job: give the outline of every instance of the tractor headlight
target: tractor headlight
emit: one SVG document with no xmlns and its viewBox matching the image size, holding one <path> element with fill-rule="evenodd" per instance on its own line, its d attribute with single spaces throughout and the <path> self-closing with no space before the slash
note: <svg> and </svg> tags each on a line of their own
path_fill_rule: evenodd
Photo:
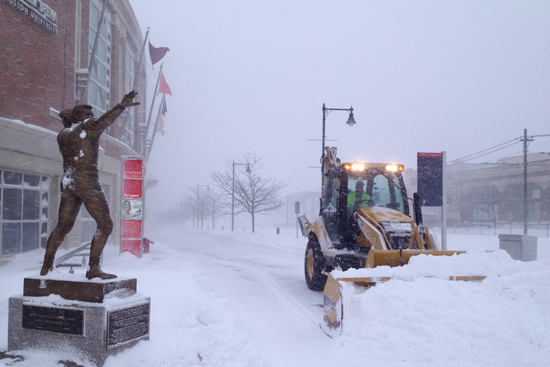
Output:
<svg viewBox="0 0 550 367">
<path fill-rule="evenodd" d="M 355 163 L 351 164 L 347 164 L 345 165 L 345 169 L 355 171 L 364 171 L 366 166 L 362 163 Z"/>
</svg>

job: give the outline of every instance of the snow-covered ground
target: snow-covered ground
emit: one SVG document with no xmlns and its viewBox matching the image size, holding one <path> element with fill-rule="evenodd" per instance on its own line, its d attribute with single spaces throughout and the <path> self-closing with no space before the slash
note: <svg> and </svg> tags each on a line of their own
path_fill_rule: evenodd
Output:
<svg viewBox="0 0 550 367">
<path fill-rule="evenodd" d="M 455 259 L 418 259 L 400 270 L 406 276 L 380 284 L 366 292 L 355 291 L 346 295 L 345 327 L 342 335 L 332 339 L 321 332 L 323 294 L 307 290 L 303 275 L 303 258 L 306 242 L 291 229 L 276 236 L 275 230 L 255 233 L 164 229 L 158 228 L 147 235 L 154 243 L 149 254 L 139 259 L 128 253 L 120 255 L 114 246 L 105 248 L 104 270 L 120 275 L 138 278 L 138 292 L 151 297 L 151 338 L 106 360 L 105 367 L 156 366 L 267 366 L 415 366 L 547 366 L 550 356 L 550 238 L 538 238 L 538 261 L 527 263 L 512 261 L 505 253 L 484 259 L 484 254 L 472 250 L 467 264 Z M 0 351 L 7 350 L 8 298 L 22 293 L 23 278 L 38 274 L 43 252 L 38 250 L 16 256 L 9 264 L 0 268 Z M 16 351 L 26 359 L 14 366 L 58 366 L 58 360 L 71 360 L 85 366 L 92 366 L 80 358 L 55 352 L 33 351 Z M 498 249 L 498 236 L 449 235 L 449 249 Z M 436 276 L 449 271 L 486 269 L 490 276 L 481 282 L 462 282 L 448 281 Z M 427 267 L 435 272 L 435 278 L 413 278 L 410 274 L 426 272 Z M 0 366 L 9 365 L 11 359 L 0 360 Z"/>
</svg>

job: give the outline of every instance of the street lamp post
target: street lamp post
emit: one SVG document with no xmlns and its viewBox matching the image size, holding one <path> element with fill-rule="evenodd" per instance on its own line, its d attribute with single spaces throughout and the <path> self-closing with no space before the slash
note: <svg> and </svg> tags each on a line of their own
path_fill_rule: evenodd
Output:
<svg viewBox="0 0 550 367">
<path fill-rule="evenodd" d="M 235 163 L 235 161 L 233 161 L 233 168 L 232 187 L 232 223 L 231 230 L 234 231 L 234 216 L 235 188 L 235 167 L 236 165 L 240 165 L 247 166 L 247 172 L 250 172 L 250 165 L 247 163 Z"/>
<path fill-rule="evenodd" d="M 332 111 L 349 111 L 349 117 L 347 123 L 351 128 L 356 122 L 353 115 L 353 106 L 348 109 L 340 108 L 326 108 L 324 102 L 322 108 L 323 112 L 322 133 L 322 152 L 321 161 L 322 167 L 321 165 L 322 177 L 322 188 L 324 184 L 325 154 L 325 130 L 326 116 Z"/>
</svg>

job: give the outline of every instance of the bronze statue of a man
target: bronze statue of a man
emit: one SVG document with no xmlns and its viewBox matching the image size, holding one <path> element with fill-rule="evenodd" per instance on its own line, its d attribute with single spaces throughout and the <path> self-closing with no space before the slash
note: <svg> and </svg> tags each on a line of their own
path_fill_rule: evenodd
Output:
<svg viewBox="0 0 550 367">
<path fill-rule="evenodd" d="M 113 229 L 113 223 L 109 213 L 108 203 L 99 180 L 98 161 L 100 136 L 116 119 L 126 108 L 141 104 L 133 101 L 138 92 L 132 91 L 125 95 L 121 102 L 95 120 L 91 105 L 78 105 L 71 109 L 65 110 L 59 113 L 65 128 L 58 134 L 57 140 L 63 159 L 63 167 L 64 173 L 61 183 L 61 198 L 57 225 L 48 238 L 41 275 L 45 275 L 53 269 L 55 254 L 66 236 L 72 228 L 82 203 L 90 214 L 97 224 L 97 230 L 91 242 L 89 269 L 86 274 L 87 279 L 97 278 L 106 279 L 116 278 L 116 275 L 105 273 L 99 268 L 100 257 L 107 240 Z"/>
</svg>

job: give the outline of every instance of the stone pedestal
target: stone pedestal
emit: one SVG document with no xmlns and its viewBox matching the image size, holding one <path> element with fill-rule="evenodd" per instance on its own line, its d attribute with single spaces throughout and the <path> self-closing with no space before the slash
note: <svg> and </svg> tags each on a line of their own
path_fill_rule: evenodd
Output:
<svg viewBox="0 0 550 367">
<path fill-rule="evenodd" d="M 134 345 L 140 340 L 148 340 L 150 327 L 150 298 L 136 293 L 137 279 L 125 278 L 117 278 L 109 280 L 85 280 L 74 274 L 75 280 L 34 277 L 24 279 L 24 294 L 11 297 L 9 301 L 8 351 L 35 349 L 65 352 L 75 354 L 94 363 L 101 367 L 107 357 Z M 76 288 L 81 288 L 80 292 L 70 292 Z"/>
<path fill-rule="evenodd" d="M 63 279 L 47 278 L 39 276 L 25 278 L 23 296 L 39 297 L 48 296 L 51 294 L 56 294 L 67 300 L 77 300 L 87 302 L 101 303 L 107 295 L 113 292 L 119 296 L 129 296 L 135 294 L 137 290 L 137 279 L 133 278 L 119 278 L 104 280 L 95 279 L 89 280 L 84 277 L 74 275 L 70 275 Z"/>
</svg>

